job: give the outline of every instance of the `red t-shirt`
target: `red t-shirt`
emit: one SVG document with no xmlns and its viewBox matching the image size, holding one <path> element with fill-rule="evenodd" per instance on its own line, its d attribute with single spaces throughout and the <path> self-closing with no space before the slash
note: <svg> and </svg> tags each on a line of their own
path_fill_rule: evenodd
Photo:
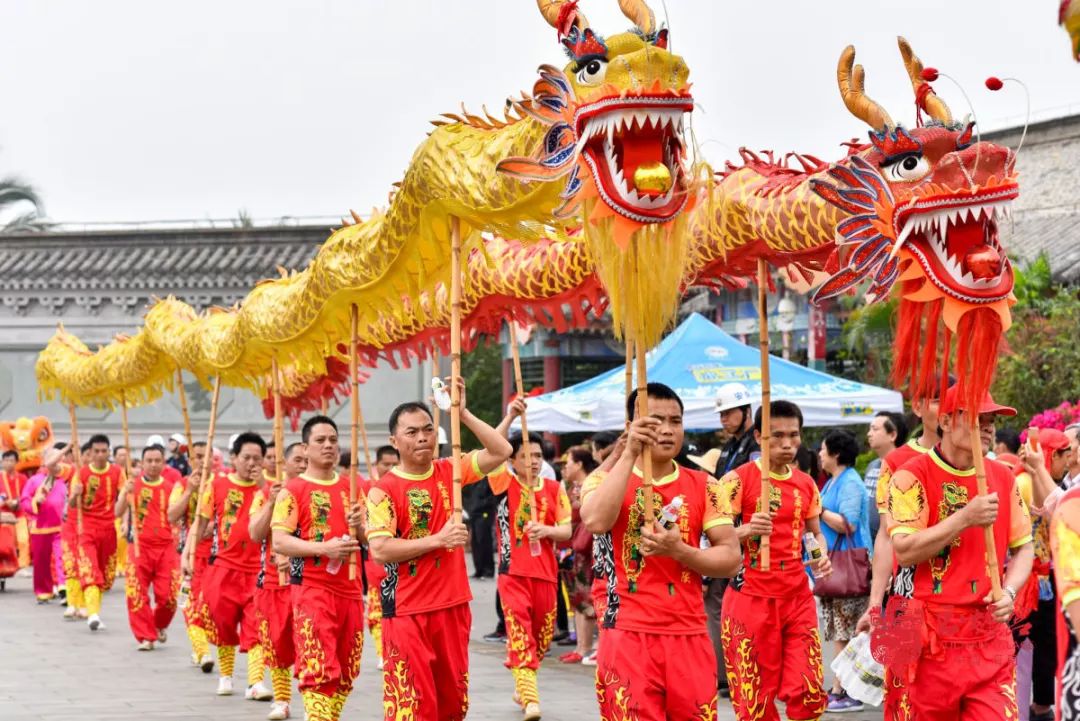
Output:
<svg viewBox="0 0 1080 721">
<path fill-rule="evenodd" d="M 131 500 L 134 504 L 134 514 L 135 526 L 140 544 L 150 546 L 168 545 L 174 542 L 173 528 L 168 521 L 167 514 L 169 499 L 173 485 L 161 475 L 156 482 L 151 482 L 140 476 L 135 481 Z"/>
<path fill-rule="evenodd" d="M 182 524 L 185 538 L 187 532 L 195 523 L 199 495 L 193 492 L 189 498 L 188 505 Z M 196 559 L 206 559 L 210 557 L 213 544 L 213 538 L 209 537 L 196 542 L 195 555 Z M 173 486 L 170 498 L 170 505 L 178 500 L 183 493 L 192 476 L 183 478 Z"/>
<path fill-rule="evenodd" d="M 0 472 L 0 495 L 6 495 L 8 500 L 20 501 L 22 491 L 28 479 L 26 475 L 16 471 L 12 473 Z M 20 517 L 24 514 L 20 504 L 13 513 L 16 517 Z"/>
<path fill-rule="evenodd" d="M 644 517 L 644 499 L 640 472 L 636 467 L 627 483 L 627 490 L 615 524 L 597 545 L 607 584 L 607 608 L 603 621 L 604 627 L 651 633 L 679 635 L 704 633 L 706 626 L 701 575 L 665 556 L 643 557 L 640 552 L 640 533 Z M 653 481 L 653 505 L 658 518 L 661 509 L 680 495 L 683 499 L 678 521 L 683 542 L 697 546 L 703 533 L 718 526 L 731 524 L 730 512 L 718 481 L 707 474 L 677 465 L 671 474 Z M 581 493 L 583 500 L 603 482 L 608 473 L 596 471 L 585 480 Z"/>
<path fill-rule="evenodd" d="M 425 474 L 408 474 L 396 466 L 376 482 L 367 500 L 368 538 L 390 537 L 416 539 L 433 535 L 442 529 L 451 517 L 453 465 L 452 458 L 434 460 L 431 468 Z M 384 617 L 415 614 L 451 607 L 471 600 L 463 548 L 445 549 L 440 548 L 407 562 L 383 564 L 385 576 L 380 585 L 380 600 Z M 478 466 L 478 453 L 474 452 L 462 457 L 461 469 L 463 486 L 474 483 L 484 477 Z"/>
<path fill-rule="evenodd" d="M 912 439 L 903 445 L 896 448 L 885 456 L 881 465 L 875 492 L 875 502 L 879 514 L 887 512 L 888 490 L 892 475 L 908 462 L 927 453 L 930 449 L 919 444 L 916 439 Z"/>
<path fill-rule="evenodd" d="M 744 560 L 742 569 L 731 585 L 737 590 L 754 596 L 774 598 L 785 598 L 797 594 L 810 594 L 809 587 L 803 564 L 802 536 L 806 531 L 807 521 L 820 516 L 822 508 L 819 490 L 810 476 L 797 469 L 790 468 L 786 473 L 770 473 L 771 492 L 770 507 L 775 514 L 773 518 L 773 530 L 770 536 L 770 570 L 766 573 L 759 568 L 760 536 L 752 536 L 743 541 Z M 753 514 L 759 510 L 762 480 L 760 460 L 755 460 L 741 466 L 725 475 L 720 481 L 731 506 L 737 525 L 749 522 Z"/>
<path fill-rule="evenodd" d="M 962 509 L 978 493 L 974 468 L 960 471 L 941 458 L 939 448 L 928 453 L 907 463 L 893 475 L 890 485 L 888 505 L 890 537 L 917 533 L 941 522 Z M 917 600 L 955 605 L 982 606 L 991 586 L 986 569 L 986 558 L 983 527 L 974 526 L 966 529 L 935 557 L 916 565 L 913 596 Z M 1009 549 L 1031 542 L 1031 521 L 1012 472 L 1002 464 L 986 462 L 987 492 L 997 493 L 1000 500 L 1000 512 L 993 527 L 1000 575 Z"/>
<path fill-rule="evenodd" d="M 83 527 L 108 525 L 112 526 L 115 522 L 114 505 L 123 483 L 123 473 L 119 466 L 110 463 L 105 469 L 94 469 L 87 465 L 79 468 L 79 481 L 83 488 L 81 500 L 82 508 Z"/>
<path fill-rule="evenodd" d="M 1072 487 L 1060 500 L 1054 513 L 1050 528 L 1050 544 L 1055 566 L 1055 575 L 1058 602 L 1063 609 L 1080 599 L 1080 487 Z"/>
<path fill-rule="evenodd" d="M 272 547 L 271 539 L 269 537 L 261 543 L 262 567 L 259 573 L 257 585 L 263 588 L 276 588 L 281 587 L 279 575 Z M 271 481 L 265 483 L 256 494 L 249 512 L 251 517 L 256 517 L 268 502 L 274 502 L 270 500 Z"/>
<path fill-rule="evenodd" d="M 211 553 L 212 563 L 236 570 L 257 573 L 261 562 L 261 544 L 252 540 L 249 531 L 250 510 L 259 488 L 257 481 L 244 481 L 231 474 L 220 474 L 213 479 L 206 489 L 201 504 L 201 516 L 216 523 L 213 549 Z"/>
<path fill-rule="evenodd" d="M 557 582 L 558 572 L 554 542 L 542 539 L 540 556 L 532 556 L 529 541 L 525 533 L 525 526 L 532 518 L 527 489 L 523 480 L 517 479 L 505 465 L 487 476 L 493 495 L 506 495 L 498 504 L 495 527 L 499 562 L 499 573 Z M 533 486 L 537 507 L 537 523 L 544 525 L 570 525 L 572 513 L 568 497 L 562 485 L 554 480 L 539 478 Z"/>
<path fill-rule="evenodd" d="M 272 529 L 292 534 L 305 541 L 320 542 L 351 534 L 347 521 L 349 505 L 350 487 L 348 477 L 335 475 L 332 480 L 318 480 L 303 474 L 288 481 L 278 495 L 273 512 Z M 342 596 L 362 598 L 362 580 L 359 571 L 349 580 L 348 560 L 343 561 L 336 574 L 327 573 L 328 558 L 321 556 L 292 559 L 291 584 L 322 588 Z"/>
</svg>

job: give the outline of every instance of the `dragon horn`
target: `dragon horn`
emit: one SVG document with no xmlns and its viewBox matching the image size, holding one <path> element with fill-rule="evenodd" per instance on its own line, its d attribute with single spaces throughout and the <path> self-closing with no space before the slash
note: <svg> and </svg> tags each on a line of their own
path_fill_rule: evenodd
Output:
<svg viewBox="0 0 1080 721">
<path fill-rule="evenodd" d="M 894 123 L 889 115 L 883 108 L 864 93 L 864 71 L 862 65 L 854 65 L 855 47 L 849 44 L 840 55 L 837 71 L 837 78 L 840 91 L 845 104 L 851 113 L 868 124 L 875 130 L 894 127 Z"/>
<path fill-rule="evenodd" d="M 576 8 L 577 0 L 537 0 L 538 7 L 545 20 L 560 33 L 568 31 L 571 24 L 582 30 L 588 26 L 588 22 L 585 16 Z"/>
<path fill-rule="evenodd" d="M 902 58 L 917 98 L 921 99 L 922 106 L 926 113 L 936 120 L 948 126 L 952 123 L 952 115 L 947 105 L 933 92 L 925 92 L 920 95 L 920 88 L 927 83 L 922 77 L 923 63 L 915 54 L 907 40 L 903 36 L 898 36 L 897 41 Z"/>
<path fill-rule="evenodd" d="M 656 29 L 656 23 L 654 13 L 648 6 L 644 0 L 617 0 L 623 14 L 629 19 L 643 32 L 647 35 L 653 33 Z"/>
</svg>

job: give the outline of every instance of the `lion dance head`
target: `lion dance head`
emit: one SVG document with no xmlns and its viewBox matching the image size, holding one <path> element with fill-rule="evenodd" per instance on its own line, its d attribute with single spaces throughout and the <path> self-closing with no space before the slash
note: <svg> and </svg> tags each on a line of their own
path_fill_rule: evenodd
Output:
<svg viewBox="0 0 1080 721">
<path fill-rule="evenodd" d="M 16 470 L 23 472 L 33 471 L 41 466 L 44 452 L 53 443 L 54 439 L 51 423 L 44 415 L 33 418 L 21 417 L 13 422 L 5 421 L 0 423 L 0 448 L 4 451 L 15 451 L 18 455 Z"/>
</svg>

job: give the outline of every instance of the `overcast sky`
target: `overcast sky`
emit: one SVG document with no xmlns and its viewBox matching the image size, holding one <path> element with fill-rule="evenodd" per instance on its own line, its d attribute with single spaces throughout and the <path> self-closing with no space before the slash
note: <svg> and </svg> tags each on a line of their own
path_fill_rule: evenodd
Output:
<svg viewBox="0 0 1080 721">
<path fill-rule="evenodd" d="M 170 4 L 143 0 L 0 0 L 0 176 L 17 173 L 40 189 L 50 218 L 64 222 L 228 218 L 243 208 L 256 218 L 337 215 L 382 204 L 435 116 L 464 102 L 471 109 L 500 108 L 507 96 L 531 87 L 539 63 L 566 63 L 554 36 L 530 0 L 293 0 L 191 0 Z M 1080 66 L 1072 62 L 1067 34 L 1056 24 L 1057 0 L 856 1 L 732 0 L 667 0 L 673 49 L 687 59 L 698 105 L 692 120 L 706 157 L 718 166 L 741 146 L 810 152 L 829 160 L 840 155 L 839 143 L 866 131 L 841 105 L 834 77 L 841 48 L 853 42 L 867 71 L 867 89 L 898 121 L 913 124 L 913 96 L 895 45 L 895 35 L 904 34 L 925 62 L 953 75 L 966 89 L 984 128 L 1022 120 L 1026 101 L 1016 85 L 992 94 L 982 84 L 987 75 L 1020 77 L 1030 87 L 1032 108 L 1039 114 L 1080 112 Z M 582 0 L 581 5 L 598 33 L 613 34 L 629 27 L 613 0 Z M 956 87 L 942 79 L 936 86 L 958 116 L 969 111 Z"/>
</svg>

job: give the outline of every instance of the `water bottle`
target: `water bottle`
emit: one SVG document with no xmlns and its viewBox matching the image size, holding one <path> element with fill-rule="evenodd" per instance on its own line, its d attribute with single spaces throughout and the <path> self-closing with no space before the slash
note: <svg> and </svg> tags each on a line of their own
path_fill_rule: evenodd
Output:
<svg viewBox="0 0 1080 721">
<path fill-rule="evenodd" d="M 534 557 L 540 556 L 542 552 L 542 547 L 539 539 L 530 539 L 529 546 L 531 555 Z"/>
<path fill-rule="evenodd" d="M 682 495 L 675 497 L 666 505 L 661 509 L 659 521 L 665 528 L 669 529 L 678 523 L 679 511 L 684 503 Z"/>
<path fill-rule="evenodd" d="M 818 561 L 823 557 L 823 552 L 814 534 L 810 532 L 806 532 L 803 536 L 803 544 L 807 554 L 813 564 Z M 814 578 L 821 578 L 822 574 L 812 565 L 812 569 Z"/>
<path fill-rule="evenodd" d="M 185 609 L 189 603 L 190 593 L 190 579 L 184 579 L 179 590 L 178 607 L 181 610 Z"/>
<path fill-rule="evenodd" d="M 447 387 L 440 378 L 434 377 L 431 382 L 431 386 L 436 406 L 443 411 L 448 411 L 451 407 L 451 398 Z"/>
<path fill-rule="evenodd" d="M 326 571 L 328 574 L 335 575 L 339 572 L 343 563 L 342 559 L 335 558 L 335 559 L 330 559 L 326 567 Z M 342 541 L 346 541 L 350 540 L 350 536 L 346 534 L 340 537 Z"/>
</svg>

